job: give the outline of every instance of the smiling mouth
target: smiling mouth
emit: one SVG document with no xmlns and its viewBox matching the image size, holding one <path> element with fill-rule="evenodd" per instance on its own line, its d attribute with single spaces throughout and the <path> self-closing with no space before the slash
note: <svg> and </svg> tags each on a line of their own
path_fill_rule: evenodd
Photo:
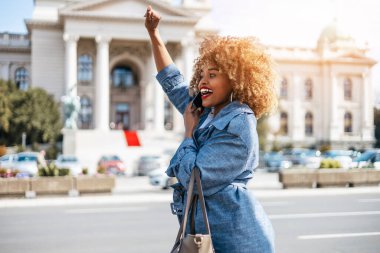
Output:
<svg viewBox="0 0 380 253">
<path fill-rule="evenodd" d="M 202 88 L 200 91 L 203 99 L 204 98 L 205 98 L 211 95 L 213 92 L 212 90 L 206 88 Z"/>
</svg>

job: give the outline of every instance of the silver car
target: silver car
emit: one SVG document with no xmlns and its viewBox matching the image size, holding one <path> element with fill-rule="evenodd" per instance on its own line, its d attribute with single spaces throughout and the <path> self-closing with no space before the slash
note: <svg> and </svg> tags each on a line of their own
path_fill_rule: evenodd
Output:
<svg viewBox="0 0 380 253">
<path fill-rule="evenodd" d="M 4 155 L 0 157 L 0 168 L 9 169 L 13 169 L 14 167 L 15 162 L 17 158 L 17 155 L 15 154 L 7 154 L 9 155 Z"/>
<path fill-rule="evenodd" d="M 46 162 L 44 158 L 40 153 L 36 152 L 22 152 L 17 154 L 17 158 L 14 164 L 14 168 L 19 171 L 19 174 L 24 174 L 28 176 L 36 176 L 38 173 L 38 167 L 39 165 L 46 166 Z"/>
<path fill-rule="evenodd" d="M 161 168 L 164 164 L 165 166 L 165 160 L 162 156 L 154 155 L 146 155 L 141 157 L 138 164 L 137 173 L 138 176 L 144 176 L 149 174 L 149 172 L 153 171 L 153 170 Z"/>
<path fill-rule="evenodd" d="M 72 176 L 76 176 L 82 174 L 82 166 L 77 157 L 73 155 L 59 155 L 56 161 L 54 162 L 58 169 L 66 168 L 69 169 Z"/>
</svg>

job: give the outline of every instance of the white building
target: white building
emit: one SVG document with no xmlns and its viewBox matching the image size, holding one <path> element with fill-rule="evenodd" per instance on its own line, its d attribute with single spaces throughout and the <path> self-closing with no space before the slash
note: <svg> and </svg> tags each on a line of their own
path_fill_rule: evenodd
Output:
<svg viewBox="0 0 380 253">
<path fill-rule="evenodd" d="M 371 68 L 376 62 L 366 56 L 369 48 L 358 48 L 354 39 L 339 29 L 338 23 L 334 21 L 322 31 L 316 49 L 304 48 L 271 47 L 272 53 L 277 62 L 282 79 L 279 89 L 280 103 L 279 113 L 280 129 L 274 136 L 278 142 L 295 146 L 329 145 L 333 148 L 371 148 L 374 141 L 374 122 L 373 118 L 374 98 L 374 90 L 371 83 Z"/>
<path fill-rule="evenodd" d="M 0 78 L 14 80 L 20 89 L 26 89 L 31 86 L 44 88 L 59 101 L 63 95 L 78 95 L 81 99 L 81 109 L 78 121 L 79 130 L 64 130 L 64 153 L 74 153 L 92 167 L 101 154 L 114 153 L 124 158 L 131 166 L 142 153 L 159 153 L 172 152 L 182 138 L 183 128 L 183 117 L 172 108 L 155 79 L 156 72 L 147 33 L 144 27 L 144 15 L 148 3 L 161 13 L 162 19 L 160 31 L 175 62 L 189 80 L 191 75 L 192 63 L 197 51 L 196 43 L 204 34 L 217 32 L 207 16 L 211 9 L 209 0 L 186 0 L 172 6 L 171 1 L 117 0 L 36 0 L 32 19 L 26 21 L 28 35 L 1 33 L 0 38 Z M 279 92 L 281 99 L 280 107 L 281 129 L 271 139 L 296 146 L 306 146 L 329 143 L 334 147 L 369 147 L 373 142 L 373 90 L 371 84 L 371 67 L 376 63 L 366 56 L 366 49 L 357 48 L 352 38 L 342 35 L 335 24 L 322 31 L 317 49 L 270 47 L 277 62 L 283 79 Z M 122 129 L 137 132 L 143 147 L 128 147 Z"/>
</svg>

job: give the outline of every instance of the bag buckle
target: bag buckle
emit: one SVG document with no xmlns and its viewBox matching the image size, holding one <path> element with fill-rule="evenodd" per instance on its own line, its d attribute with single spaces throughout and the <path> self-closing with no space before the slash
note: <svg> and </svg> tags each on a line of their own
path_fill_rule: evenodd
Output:
<svg viewBox="0 0 380 253">
<path fill-rule="evenodd" d="M 180 205 L 175 203 L 170 203 L 171 211 L 173 215 L 182 215 L 183 213 L 183 211 Z"/>
<path fill-rule="evenodd" d="M 195 234 L 194 241 L 194 242 L 198 247 L 199 248 L 201 247 L 203 240 L 203 236 L 198 234 L 196 236 Z"/>
</svg>

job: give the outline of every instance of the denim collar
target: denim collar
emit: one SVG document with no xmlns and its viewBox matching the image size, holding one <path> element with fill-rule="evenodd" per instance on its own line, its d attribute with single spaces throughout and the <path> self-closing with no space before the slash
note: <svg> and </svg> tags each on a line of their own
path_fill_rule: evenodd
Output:
<svg viewBox="0 0 380 253">
<path fill-rule="evenodd" d="M 220 130 L 223 130 L 234 117 L 238 115 L 243 113 L 254 114 L 251 108 L 247 105 L 238 101 L 233 101 L 227 105 L 223 108 L 222 109 L 210 123 L 212 125 L 216 128 Z"/>
</svg>

